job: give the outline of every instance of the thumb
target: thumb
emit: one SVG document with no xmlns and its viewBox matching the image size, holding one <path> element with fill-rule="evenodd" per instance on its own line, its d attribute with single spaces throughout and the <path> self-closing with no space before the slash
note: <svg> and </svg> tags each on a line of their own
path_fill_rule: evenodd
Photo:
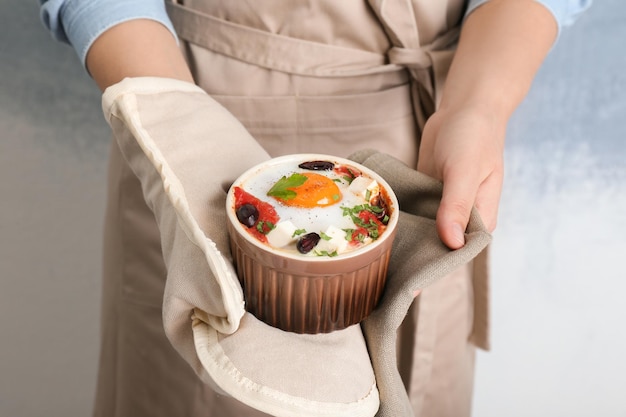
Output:
<svg viewBox="0 0 626 417">
<path fill-rule="evenodd" d="M 465 232 L 480 183 L 476 176 L 466 172 L 461 172 L 457 169 L 453 169 L 444 175 L 442 197 L 436 219 L 437 230 L 442 241 L 451 249 L 458 249 L 465 245 Z"/>
</svg>

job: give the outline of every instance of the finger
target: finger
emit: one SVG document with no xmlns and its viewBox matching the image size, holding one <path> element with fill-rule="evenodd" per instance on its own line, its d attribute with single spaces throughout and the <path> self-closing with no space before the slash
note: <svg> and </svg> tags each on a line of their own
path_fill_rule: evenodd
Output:
<svg viewBox="0 0 626 417">
<path fill-rule="evenodd" d="M 437 214 L 436 223 L 438 232 L 441 239 L 450 249 L 460 249 L 465 243 L 465 230 L 467 226 L 472 208 L 474 204 L 480 182 L 477 175 L 473 173 L 461 172 L 458 170 L 451 170 L 444 174 L 442 198 Z"/>
</svg>

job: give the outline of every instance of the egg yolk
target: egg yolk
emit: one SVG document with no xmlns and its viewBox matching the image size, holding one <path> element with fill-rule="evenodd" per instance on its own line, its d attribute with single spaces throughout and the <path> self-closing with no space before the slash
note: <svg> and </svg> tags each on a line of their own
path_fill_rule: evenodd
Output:
<svg viewBox="0 0 626 417">
<path fill-rule="evenodd" d="M 314 173 L 304 173 L 307 179 L 304 183 L 298 186 L 288 188 L 296 193 L 296 197 L 289 199 L 281 199 L 282 203 L 288 206 L 292 206 L 308 208 L 329 206 L 337 203 L 341 201 L 342 195 L 336 183 L 331 179 L 322 175 Z"/>
</svg>

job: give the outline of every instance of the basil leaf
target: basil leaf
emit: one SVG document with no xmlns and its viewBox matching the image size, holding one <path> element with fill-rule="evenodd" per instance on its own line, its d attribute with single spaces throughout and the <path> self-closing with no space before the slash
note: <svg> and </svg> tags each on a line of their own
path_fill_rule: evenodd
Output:
<svg viewBox="0 0 626 417">
<path fill-rule="evenodd" d="M 294 198 L 298 195 L 295 191 L 288 189 L 290 188 L 297 187 L 303 184 L 308 178 L 304 175 L 295 173 L 288 177 L 284 176 L 273 185 L 267 193 L 268 196 L 270 196 L 285 200 L 289 200 Z"/>
</svg>

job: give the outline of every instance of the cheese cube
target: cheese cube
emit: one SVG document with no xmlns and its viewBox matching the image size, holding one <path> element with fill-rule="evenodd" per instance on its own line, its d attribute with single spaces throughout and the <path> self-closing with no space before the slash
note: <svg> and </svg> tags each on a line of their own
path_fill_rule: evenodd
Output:
<svg viewBox="0 0 626 417">
<path fill-rule="evenodd" d="M 321 236 L 320 242 L 315 246 L 315 250 L 318 254 L 324 252 L 329 253 L 337 252 L 337 254 L 345 252 L 348 244 L 348 240 L 346 238 L 346 232 L 338 227 L 330 225 L 326 230 Z"/>
<path fill-rule="evenodd" d="M 372 198 L 378 195 L 380 191 L 379 184 L 375 180 L 361 176 L 359 176 L 353 180 L 348 189 L 348 190 L 364 199 L 369 202 Z"/>
<path fill-rule="evenodd" d="M 297 228 L 291 221 L 287 220 L 287 221 L 280 222 L 266 235 L 269 244 L 273 247 L 279 248 L 283 247 L 296 240 L 298 236 L 293 236 Z"/>
</svg>

